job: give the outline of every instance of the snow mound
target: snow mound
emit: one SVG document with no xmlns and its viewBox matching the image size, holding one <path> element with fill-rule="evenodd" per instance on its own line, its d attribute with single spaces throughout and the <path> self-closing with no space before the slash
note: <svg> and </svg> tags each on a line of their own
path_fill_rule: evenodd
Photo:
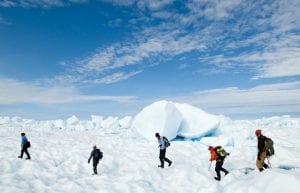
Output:
<svg viewBox="0 0 300 193">
<path fill-rule="evenodd" d="M 170 139 L 174 139 L 178 136 L 189 139 L 198 138 L 210 134 L 214 134 L 218 128 L 220 123 L 220 117 L 206 113 L 206 112 L 200 109 L 187 104 L 182 104 L 166 101 L 158 101 L 144 108 L 134 119 L 132 124 L 132 128 L 137 130 L 144 137 L 149 140 L 153 140 L 155 132 L 159 132 Z"/>
<path fill-rule="evenodd" d="M 182 121 L 182 115 L 176 107 L 174 103 L 166 101 L 158 101 L 146 107 L 138 114 L 135 117 L 132 124 L 132 128 L 139 132 L 143 136 L 147 139 L 151 140 L 155 139 L 154 136 L 157 131 L 162 135 L 168 137 L 166 138 L 172 139 L 177 136 L 179 127 Z"/>
</svg>

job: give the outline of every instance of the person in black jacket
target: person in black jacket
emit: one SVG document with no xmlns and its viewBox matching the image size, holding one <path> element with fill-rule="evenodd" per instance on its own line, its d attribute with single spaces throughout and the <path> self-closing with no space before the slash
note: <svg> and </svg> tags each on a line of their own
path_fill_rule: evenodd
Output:
<svg viewBox="0 0 300 193">
<path fill-rule="evenodd" d="M 28 151 L 29 146 L 30 148 L 30 143 L 25 135 L 25 133 L 21 133 L 21 152 L 20 156 L 17 157 L 22 159 L 23 157 L 24 152 L 27 156 L 26 160 L 27 159 L 31 159 L 31 157 Z"/>
<path fill-rule="evenodd" d="M 93 147 L 93 149 L 90 156 L 88 160 L 88 163 L 90 163 L 90 161 L 93 157 L 93 171 L 94 171 L 93 175 L 97 175 L 97 166 L 99 162 L 100 158 L 101 160 L 103 156 L 103 154 L 100 150 L 100 148 L 99 150 L 95 144 Z"/>
<path fill-rule="evenodd" d="M 267 138 L 266 137 L 262 135 L 262 131 L 258 129 L 258 130 L 255 131 L 255 136 L 256 134 L 258 142 L 257 149 L 258 147 L 258 152 L 257 156 L 256 165 L 259 171 L 262 172 L 264 169 L 269 168 L 268 164 L 267 164 L 264 162 L 267 157 L 267 152 L 265 146 L 265 142 Z"/>
</svg>

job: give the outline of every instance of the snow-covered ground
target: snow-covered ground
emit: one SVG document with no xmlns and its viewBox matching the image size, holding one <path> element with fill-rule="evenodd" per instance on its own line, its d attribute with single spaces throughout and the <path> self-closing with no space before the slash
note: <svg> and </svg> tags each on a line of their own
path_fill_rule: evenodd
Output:
<svg viewBox="0 0 300 193">
<path fill-rule="evenodd" d="M 205 120 L 197 117 L 197 112 L 204 116 L 205 112 L 184 105 L 172 104 L 165 105 L 165 102 L 160 102 L 169 109 L 164 113 L 164 107 L 147 107 L 159 112 L 155 116 L 151 110 L 147 112 L 147 116 L 127 117 L 123 118 L 92 116 L 90 120 L 81 121 L 74 116 L 66 120 L 38 121 L 19 118 L 0 117 L 0 193 L 55 193 L 59 192 L 86 193 L 151 193 L 181 193 L 185 192 L 194 193 L 299 193 L 300 175 L 300 119 L 286 116 L 266 118 L 255 120 L 232 120 L 223 116 L 210 117 L 204 130 L 200 122 Z M 176 128 L 155 128 L 158 130 L 144 131 L 151 133 L 157 131 L 168 133 L 174 133 L 181 138 L 175 138 L 167 152 L 167 157 L 173 161 L 173 165 L 164 169 L 159 168 L 158 149 L 153 133 L 153 141 L 150 135 L 142 136 L 143 131 L 134 127 L 137 122 L 139 126 L 150 125 L 157 119 L 159 127 L 173 124 L 174 118 L 169 113 L 177 112 L 176 119 L 182 119 Z M 255 169 L 256 149 L 256 139 L 253 132 L 258 128 L 262 129 L 264 134 L 274 140 L 276 155 L 270 159 L 273 168 L 260 173 Z M 209 153 L 207 149 L 207 145 L 222 145 L 231 154 L 225 161 L 224 167 L 231 172 L 219 182 L 214 180 L 214 163 L 209 172 Z M 87 162 L 93 144 L 97 144 L 104 153 L 104 157 L 98 166 L 99 176 L 92 176 L 92 167 Z M 20 150 L 20 132 L 26 132 L 32 146 L 29 150 L 33 160 L 22 160 L 17 158 Z M 195 129 L 198 118 L 199 118 L 199 130 Z M 218 119 L 217 124 L 210 124 Z M 183 132 L 185 136 L 180 135 Z"/>
</svg>

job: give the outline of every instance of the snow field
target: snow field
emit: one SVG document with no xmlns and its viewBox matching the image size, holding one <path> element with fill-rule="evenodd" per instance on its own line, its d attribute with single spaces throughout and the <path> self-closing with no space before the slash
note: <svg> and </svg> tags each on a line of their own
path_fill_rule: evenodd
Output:
<svg viewBox="0 0 300 193">
<path fill-rule="evenodd" d="M 260 192 L 269 193 L 299 193 L 298 187 L 300 180 L 300 172 L 298 168 L 288 170 L 278 169 L 283 165 L 289 167 L 299 167 L 300 157 L 295 152 L 299 152 L 299 135 L 299 131 L 292 129 L 277 136 L 274 136 L 276 144 L 276 155 L 271 161 L 274 168 L 261 173 L 256 170 L 244 174 L 246 168 L 255 168 L 256 144 L 255 137 L 246 141 L 240 147 L 230 146 L 224 146 L 231 154 L 225 161 L 224 167 L 229 170 L 230 174 L 222 178 L 221 182 L 214 181 L 214 163 L 209 172 L 209 155 L 206 142 L 198 141 L 173 141 L 167 152 L 167 157 L 173 161 L 173 165 L 164 169 L 158 168 L 159 161 L 158 156 L 159 151 L 155 142 L 149 142 L 138 136 L 130 130 L 123 130 L 113 133 L 105 131 L 51 131 L 32 129 L 25 130 L 32 144 L 29 150 L 33 160 L 23 160 L 16 158 L 19 154 L 19 135 L 22 130 L 1 128 L 0 133 L 1 139 L 6 139 L 0 141 L 0 188 L 2 193 L 24 192 L 42 193 L 63 192 L 81 193 L 85 192 L 122 193 L 137 193 L 150 192 L 161 193 L 165 192 L 218 193 L 222 192 L 229 193 L 256 193 Z M 93 145 L 97 144 L 104 153 L 104 157 L 98 167 L 99 176 L 91 176 L 93 166 L 86 163 Z M 278 128 L 273 132 L 269 131 L 270 135 L 274 135 L 282 129 Z M 285 142 L 288 135 L 291 142 Z M 295 135 L 289 136 L 289 131 Z M 220 136 L 214 136 L 217 140 Z"/>
<path fill-rule="evenodd" d="M 0 193 L 7 193 L 129 193 L 226 193 L 299 193 L 300 175 L 300 119 L 287 116 L 265 118 L 254 120 L 232 120 L 226 117 L 211 115 L 190 105 L 161 101 L 144 108 L 133 120 L 130 116 L 121 119 L 114 117 L 91 116 L 91 120 L 80 120 L 75 116 L 62 120 L 39 121 L 14 117 L 0 117 Z M 258 128 L 262 129 L 264 135 L 273 139 L 276 154 L 270 159 L 273 168 L 260 173 L 256 168 L 255 164 L 257 153 L 257 142 L 254 132 Z M 209 145 L 222 145 L 230 154 L 225 161 L 224 166 L 230 173 L 224 178 L 222 173 L 222 182 L 215 181 L 214 162 L 209 171 L 209 153 L 207 149 Z M 159 152 L 158 145 L 154 136 L 155 132 L 160 132 L 171 139 L 180 135 L 184 140 L 175 139 L 167 151 L 167 157 L 174 162 L 171 167 L 159 168 Z M 104 157 L 98 167 L 99 176 L 92 176 L 92 164 L 87 163 L 94 143 L 103 151 Z M 31 142 L 32 146 L 29 150 L 33 160 L 22 160 L 16 157 L 20 154 L 20 132 L 25 132 Z"/>
</svg>

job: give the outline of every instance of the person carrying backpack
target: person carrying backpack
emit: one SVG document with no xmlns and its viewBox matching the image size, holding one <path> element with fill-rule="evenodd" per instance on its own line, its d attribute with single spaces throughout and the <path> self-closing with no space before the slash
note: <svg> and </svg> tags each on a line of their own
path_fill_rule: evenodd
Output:
<svg viewBox="0 0 300 193">
<path fill-rule="evenodd" d="M 95 144 L 93 147 L 93 149 L 88 160 L 88 163 L 90 163 L 90 161 L 93 157 L 93 171 L 94 171 L 93 175 L 97 175 L 97 166 L 99 162 L 99 159 L 100 161 L 103 157 L 103 152 L 100 151 L 100 148 L 99 150 Z"/>
<path fill-rule="evenodd" d="M 162 164 L 157 167 L 165 168 L 164 167 L 164 161 L 168 162 L 168 166 L 170 167 L 172 163 L 172 161 L 167 158 L 166 157 L 166 149 L 170 144 L 167 138 L 165 137 L 161 137 L 159 133 L 156 133 L 155 136 L 157 138 L 159 145 L 160 150 L 159 157 L 161 163 Z"/>
<path fill-rule="evenodd" d="M 218 176 L 213 178 L 218 181 L 222 180 L 221 179 L 221 176 L 220 171 L 224 172 L 226 176 L 229 172 L 227 170 L 222 167 L 224 162 L 225 157 L 228 155 L 229 155 L 221 146 L 217 146 L 215 147 L 209 146 L 208 150 L 210 151 L 210 160 L 211 162 L 215 160 L 216 160 L 215 169 L 217 175 Z"/>
<path fill-rule="evenodd" d="M 26 160 L 27 159 L 31 159 L 31 157 L 28 151 L 28 148 L 31 146 L 30 143 L 25 135 L 26 134 L 22 132 L 21 135 L 21 152 L 20 156 L 17 157 L 22 159 L 23 157 L 24 152 L 27 156 Z"/>
<path fill-rule="evenodd" d="M 265 159 L 270 156 L 274 155 L 273 141 L 269 138 L 265 137 L 267 136 L 262 135 L 262 131 L 259 129 L 255 131 L 255 135 L 257 136 L 258 146 L 257 144 L 258 151 L 256 163 L 256 165 L 259 171 L 261 172 L 265 169 L 269 168 L 270 167 L 269 165 L 265 163 Z"/>
</svg>

